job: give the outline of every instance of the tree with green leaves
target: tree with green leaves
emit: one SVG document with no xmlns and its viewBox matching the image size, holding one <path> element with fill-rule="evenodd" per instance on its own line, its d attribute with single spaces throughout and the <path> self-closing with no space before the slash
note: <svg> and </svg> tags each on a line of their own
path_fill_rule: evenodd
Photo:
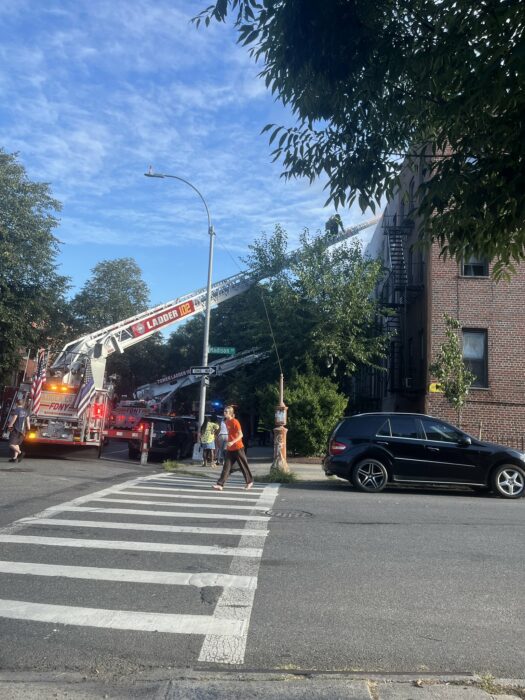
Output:
<svg viewBox="0 0 525 700">
<path fill-rule="evenodd" d="M 64 296 L 68 286 L 68 279 L 58 274 L 56 258 L 59 244 L 53 232 L 58 224 L 57 214 L 62 206 L 53 198 L 48 184 L 31 181 L 16 154 L 9 154 L 0 148 L 0 383 L 7 381 L 18 366 L 21 351 L 41 346 L 54 348 L 67 335 L 71 322 Z"/>
<path fill-rule="evenodd" d="M 525 159 L 523 149 L 525 138 L 524 46 L 525 16 L 521 0 L 459 0 L 445 3 L 434 0 L 354 0 L 298 1 L 292 0 L 217 0 L 194 19 L 197 24 L 223 20 L 233 15 L 240 43 L 248 47 L 252 56 L 263 65 L 261 75 L 269 89 L 291 108 L 295 126 L 268 125 L 274 158 L 283 160 L 285 177 L 328 178 L 329 202 L 346 206 L 357 200 L 362 209 L 375 207 L 383 196 L 394 193 L 403 161 L 408 155 L 413 165 L 430 179 L 418 187 L 419 212 L 425 223 L 425 238 L 439 243 L 444 252 L 458 257 L 481 253 L 497 261 L 496 274 L 509 262 L 525 260 Z"/>
<path fill-rule="evenodd" d="M 131 257 L 100 261 L 91 271 L 91 276 L 72 300 L 72 308 L 82 327 L 85 332 L 92 332 L 127 318 L 147 309 L 149 302 L 149 290 L 142 278 L 142 271 L 135 261 Z"/>
<path fill-rule="evenodd" d="M 460 323 L 449 315 L 444 313 L 445 331 L 445 340 L 440 347 L 436 358 L 430 367 L 430 372 L 437 381 L 447 400 L 457 412 L 457 422 L 460 427 L 462 410 L 466 402 L 469 391 L 475 378 L 474 374 L 466 367 L 463 357 L 462 346 L 459 336 Z"/>
<path fill-rule="evenodd" d="M 149 304 L 149 290 L 147 284 L 143 281 L 141 269 L 131 257 L 100 261 L 91 271 L 91 276 L 72 300 L 71 305 L 82 332 L 89 333 L 121 321 L 147 309 Z M 123 355 L 115 353 L 108 358 L 107 371 L 108 375 L 117 374 L 117 393 L 130 395 L 137 386 L 159 377 L 163 368 L 165 349 L 161 336 L 157 334 L 128 349 Z"/>
<path fill-rule="evenodd" d="M 311 237 L 306 229 L 301 236 L 301 254 L 291 257 L 290 266 L 262 285 L 262 294 L 267 303 L 262 318 L 266 322 L 266 313 L 273 326 L 273 338 L 267 325 L 263 331 L 269 348 L 275 336 L 284 367 L 289 371 L 303 369 L 309 357 L 321 372 L 339 381 L 354 374 L 358 366 L 378 366 L 386 351 L 387 337 L 378 327 L 377 318 L 386 312 L 373 295 L 382 272 L 381 262 L 363 256 L 359 242 L 346 242 L 326 249 L 323 235 Z M 250 246 L 251 252 L 246 261 L 251 269 L 263 277 L 266 265 L 269 273 L 275 269 L 272 255 L 279 260 L 286 256 L 287 236 L 283 229 L 277 226 L 274 235 L 270 237 L 264 235 Z"/>
</svg>

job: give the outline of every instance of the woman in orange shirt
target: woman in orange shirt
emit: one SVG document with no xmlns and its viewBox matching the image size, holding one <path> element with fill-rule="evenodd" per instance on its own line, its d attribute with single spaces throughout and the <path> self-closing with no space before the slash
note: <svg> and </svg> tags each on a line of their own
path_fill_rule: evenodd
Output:
<svg viewBox="0 0 525 700">
<path fill-rule="evenodd" d="M 253 478 L 247 460 L 242 439 L 243 435 L 239 421 L 235 418 L 233 406 L 225 406 L 224 413 L 225 422 L 228 432 L 228 438 L 226 445 L 224 464 L 221 475 L 216 484 L 212 485 L 214 490 L 222 491 L 225 483 L 230 474 L 233 464 L 237 462 L 244 477 L 246 482 L 245 489 L 251 489 L 253 485 Z"/>
</svg>

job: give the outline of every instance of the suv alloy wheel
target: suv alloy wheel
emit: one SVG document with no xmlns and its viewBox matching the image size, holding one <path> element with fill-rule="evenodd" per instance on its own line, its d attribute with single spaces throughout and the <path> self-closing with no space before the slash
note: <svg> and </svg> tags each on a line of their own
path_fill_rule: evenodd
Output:
<svg viewBox="0 0 525 700">
<path fill-rule="evenodd" d="M 352 475 L 352 481 L 356 489 L 367 492 L 379 492 L 384 489 L 388 481 L 388 472 L 384 465 L 379 460 L 369 458 L 361 461 L 355 466 Z"/>
<path fill-rule="evenodd" d="M 517 466 L 508 464 L 504 464 L 495 469 L 491 477 L 492 488 L 500 497 L 513 499 L 518 498 L 524 495 L 525 487 L 525 471 L 521 468 Z"/>
</svg>

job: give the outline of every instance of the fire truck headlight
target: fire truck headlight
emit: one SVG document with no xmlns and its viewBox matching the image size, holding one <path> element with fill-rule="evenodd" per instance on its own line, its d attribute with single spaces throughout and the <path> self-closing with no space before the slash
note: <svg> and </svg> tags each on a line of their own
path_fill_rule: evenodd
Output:
<svg viewBox="0 0 525 700">
<path fill-rule="evenodd" d="M 37 437 L 37 433 L 33 431 L 32 431 L 28 433 L 27 436 L 28 439 L 35 439 Z"/>
</svg>

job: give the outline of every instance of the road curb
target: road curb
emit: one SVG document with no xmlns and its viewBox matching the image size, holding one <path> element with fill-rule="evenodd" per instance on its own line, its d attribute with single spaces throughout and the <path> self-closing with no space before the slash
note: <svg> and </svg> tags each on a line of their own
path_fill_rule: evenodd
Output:
<svg viewBox="0 0 525 700">
<path fill-rule="evenodd" d="M 246 669 L 218 670 L 161 669 L 133 675 L 127 675 L 123 684 L 122 678 L 93 676 L 77 673 L 0 672 L 0 696 L 6 700 L 45 700 L 63 697 L 86 700 L 106 698 L 127 700 L 133 698 L 154 698 L 158 700 L 210 698 L 231 698 L 233 694 L 241 692 L 255 698 L 323 698 L 344 697 L 350 700 L 487 700 L 513 700 L 525 697 L 525 679 L 500 679 L 472 674 L 428 674 L 354 673 L 343 671 L 322 672 L 296 669 L 272 669 L 264 670 Z"/>
</svg>

